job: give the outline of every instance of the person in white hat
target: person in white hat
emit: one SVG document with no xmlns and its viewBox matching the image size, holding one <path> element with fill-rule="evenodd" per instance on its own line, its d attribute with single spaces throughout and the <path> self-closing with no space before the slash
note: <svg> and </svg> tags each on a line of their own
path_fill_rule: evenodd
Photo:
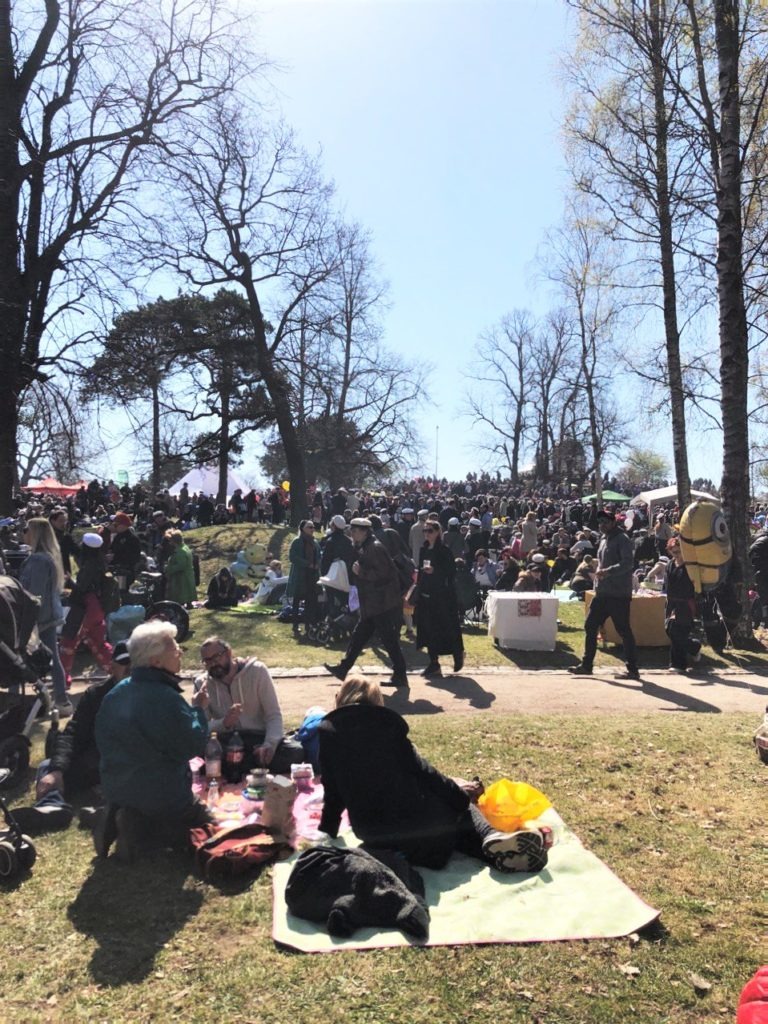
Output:
<svg viewBox="0 0 768 1024">
<path fill-rule="evenodd" d="M 62 631 L 60 646 L 61 661 L 69 682 L 76 652 L 81 642 L 86 645 L 101 668 L 109 674 L 112 658 L 112 649 L 106 638 L 105 614 L 102 599 L 105 586 L 106 566 L 103 554 L 103 539 L 99 534 L 88 532 L 82 537 L 81 565 L 71 596 L 71 607 Z"/>
<path fill-rule="evenodd" d="M 422 547 L 425 542 L 424 526 L 429 513 L 427 509 L 420 509 L 417 514 L 417 520 L 411 527 L 409 533 L 409 544 L 414 564 L 418 565 L 419 555 Z"/>
</svg>

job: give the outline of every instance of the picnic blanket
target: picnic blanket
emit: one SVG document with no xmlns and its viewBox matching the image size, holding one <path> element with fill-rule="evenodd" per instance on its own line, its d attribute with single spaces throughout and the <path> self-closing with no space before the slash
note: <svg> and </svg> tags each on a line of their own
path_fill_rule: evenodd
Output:
<svg viewBox="0 0 768 1024">
<path fill-rule="evenodd" d="M 572 939 L 613 938 L 630 934 L 655 920 L 660 913 L 645 903 L 594 854 L 587 849 L 552 808 L 539 819 L 551 825 L 559 840 L 550 851 L 548 867 L 539 874 L 501 874 L 479 861 L 456 853 L 442 871 L 418 868 L 425 881 L 426 897 L 431 917 L 429 938 L 421 945 L 443 945 L 540 942 Z M 285 887 L 298 854 L 273 867 L 273 938 L 276 942 L 303 952 L 317 952 L 402 946 L 415 944 L 399 931 L 384 931 L 371 928 L 360 929 L 349 939 L 331 938 L 322 926 L 289 915 L 285 900 Z M 359 845 L 353 833 L 349 832 L 332 841 L 336 846 Z"/>
</svg>

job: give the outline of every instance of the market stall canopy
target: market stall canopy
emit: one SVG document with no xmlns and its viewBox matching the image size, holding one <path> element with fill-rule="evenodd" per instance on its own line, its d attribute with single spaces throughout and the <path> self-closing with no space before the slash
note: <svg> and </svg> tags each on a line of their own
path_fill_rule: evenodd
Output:
<svg viewBox="0 0 768 1024">
<path fill-rule="evenodd" d="M 629 502 L 630 500 L 629 496 L 623 495 L 617 492 L 610 490 L 604 490 L 602 493 L 602 501 L 621 502 Z M 588 502 L 597 499 L 597 494 L 593 494 L 582 498 L 581 502 Z"/>
<path fill-rule="evenodd" d="M 83 486 L 82 482 L 67 485 L 60 482 L 51 477 L 47 477 L 39 481 L 29 483 L 22 488 L 23 490 L 65 497 L 73 496 L 77 494 L 81 486 Z"/>
<path fill-rule="evenodd" d="M 670 500 L 677 500 L 678 493 L 676 485 L 647 491 L 641 493 L 632 498 L 630 503 L 632 506 L 643 504 L 650 506 L 657 504 L 664 504 Z M 690 494 L 692 500 L 697 499 L 709 500 L 720 506 L 721 503 L 719 498 L 706 492 L 691 489 Z"/>
<path fill-rule="evenodd" d="M 190 494 L 197 493 L 203 493 L 207 495 L 216 495 L 218 490 L 219 474 L 217 467 L 209 466 L 204 466 L 193 469 L 168 489 L 171 495 L 178 495 L 185 483 Z M 227 480 L 227 499 L 231 496 L 238 487 L 245 495 L 250 490 L 249 486 L 235 470 L 229 469 Z"/>
</svg>

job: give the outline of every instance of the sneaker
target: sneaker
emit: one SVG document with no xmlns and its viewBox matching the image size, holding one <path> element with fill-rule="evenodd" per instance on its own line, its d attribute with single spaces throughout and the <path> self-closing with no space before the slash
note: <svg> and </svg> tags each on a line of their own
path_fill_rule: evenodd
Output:
<svg viewBox="0 0 768 1024">
<path fill-rule="evenodd" d="M 442 677 L 442 671 L 439 662 L 430 662 L 421 673 L 421 675 L 427 678 L 432 677 Z"/>
<path fill-rule="evenodd" d="M 346 672 L 341 665 L 332 665 L 324 662 L 324 668 L 332 675 L 340 681 L 344 681 L 346 676 Z"/>
<path fill-rule="evenodd" d="M 535 873 L 541 871 L 547 865 L 548 857 L 541 834 L 537 831 L 528 830 L 509 833 L 494 831 L 483 840 L 483 854 L 496 870 L 506 873 L 520 872 L 527 873 Z"/>
<path fill-rule="evenodd" d="M 409 688 L 407 677 L 398 677 L 393 675 L 389 680 L 384 681 L 379 685 L 404 688 Z"/>
<path fill-rule="evenodd" d="M 593 670 L 591 666 L 584 665 L 583 662 L 577 665 L 568 667 L 567 671 L 574 675 L 584 675 L 589 676 L 593 674 Z"/>
<path fill-rule="evenodd" d="M 74 708 L 73 704 L 68 700 L 64 701 L 58 701 L 54 704 L 57 710 L 60 718 L 65 718 L 69 717 L 73 714 Z"/>
<path fill-rule="evenodd" d="M 635 668 L 628 668 L 625 671 L 618 673 L 616 677 L 618 679 L 640 681 L 640 676 L 639 669 Z"/>
</svg>

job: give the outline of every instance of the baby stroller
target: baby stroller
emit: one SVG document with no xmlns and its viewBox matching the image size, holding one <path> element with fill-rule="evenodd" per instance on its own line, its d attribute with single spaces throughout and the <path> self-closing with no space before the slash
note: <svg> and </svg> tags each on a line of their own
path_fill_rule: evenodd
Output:
<svg viewBox="0 0 768 1024">
<path fill-rule="evenodd" d="M 325 644 L 333 644 L 347 640 L 356 626 L 358 619 L 358 613 L 351 610 L 349 606 L 349 592 L 321 583 L 318 584 L 320 591 L 318 599 L 319 617 L 315 632 L 317 642 Z"/>
<path fill-rule="evenodd" d="M 19 826 L 0 793 L 0 809 L 5 821 L 5 829 L 0 828 L 0 880 L 7 881 L 19 874 L 29 871 L 35 863 L 37 855 L 36 849 L 30 838 L 22 833 Z M 9 779 L 10 773 L 8 769 L 0 769 L 0 787 Z"/>
<path fill-rule="evenodd" d="M 6 769 L 5 782 L 14 781 L 26 772 L 29 764 L 30 736 L 35 721 L 42 710 L 45 715 L 50 714 L 51 702 L 47 688 L 41 680 L 50 667 L 50 652 L 41 645 L 30 652 L 28 646 L 33 629 L 37 621 L 38 601 L 25 591 L 18 581 L 8 576 L 0 576 L 0 687 L 9 691 L 5 709 L 0 716 L 0 769 Z M 34 697 L 26 697 L 25 685 L 29 683 L 34 691 Z"/>
</svg>

